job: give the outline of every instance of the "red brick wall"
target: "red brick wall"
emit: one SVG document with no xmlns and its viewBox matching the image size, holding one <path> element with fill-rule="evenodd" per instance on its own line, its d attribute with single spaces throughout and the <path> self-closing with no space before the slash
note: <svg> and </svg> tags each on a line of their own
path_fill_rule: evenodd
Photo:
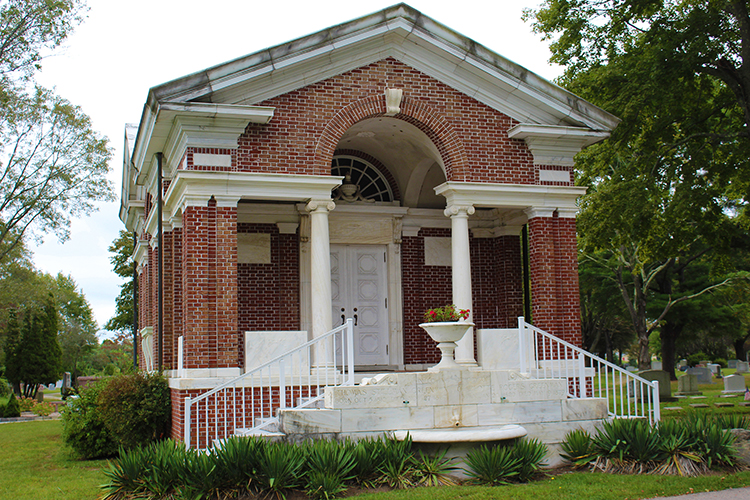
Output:
<svg viewBox="0 0 750 500">
<path fill-rule="evenodd" d="M 237 233 L 266 233 L 271 235 L 271 264 L 238 264 L 239 334 L 238 338 L 240 345 L 240 366 L 244 366 L 244 331 L 287 331 L 300 329 L 299 276 L 299 243 L 297 234 L 280 234 L 275 224 L 257 224 L 239 223 Z"/>
<path fill-rule="evenodd" d="M 214 201 L 203 207 L 187 206 L 183 215 L 182 246 L 182 309 L 185 358 L 185 368 L 205 368 L 236 367 L 239 360 L 237 298 L 237 207 L 218 207 Z"/>
<path fill-rule="evenodd" d="M 555 213 L 555 217 L 535 217 L 529 220 L 529 242 L 532 306 L 532 316 L 534 325 L 575 345 L 581 346 L 579 293 L 577 265 L 576 228 L 575 218 L 559 218 Z"/>
<path fill-rule="evenodd" d="M 523 140 L 508 139 L 507 130 L 518 122 L 440 82 L 393 59 L 389 58 L 257 104 L 277 107 L 273 119 L 268 125 L 251 124 L 240 138 L 238 150 L 188 149 L 188 168 L 192 168 L 192 151 L 233 154 L 233 166 L 227 170 L 327 175 L 330 171 L 330 163 L 340 136 L 353 124 L 368 117 L 381 116 L 385 111 L 384 92 L 385 86 L 404 89 L 401 113 L 395 117 L 416 125 L 431 138 L 440 152 L 448 172 L 448 180 L 531 184 L 538 183 L 538 174 L 532 164 L 532 157 Z"/>
</svg>

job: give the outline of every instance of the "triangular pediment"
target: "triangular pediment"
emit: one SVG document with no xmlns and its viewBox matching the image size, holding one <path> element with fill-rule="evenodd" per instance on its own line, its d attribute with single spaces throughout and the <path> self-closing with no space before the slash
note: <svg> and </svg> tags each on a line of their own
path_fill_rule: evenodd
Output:
<svg viewBox="0 0 750 500">
<path fill-rule="evenodd" d="M 379 12 L 270 48 L 224 63 L 153 88 L 149 94 L 149 103 L 197 102 L 236 105 L 255 105 L 269 99 L 381 60 L 391 57 L 462 92 L 524 124 L 575 127 L 596 131 L 611 131 L 618 122 L 617 118 L 464 36 L 437 22 L 404 4 L 399 4 Z"/>
</svg>

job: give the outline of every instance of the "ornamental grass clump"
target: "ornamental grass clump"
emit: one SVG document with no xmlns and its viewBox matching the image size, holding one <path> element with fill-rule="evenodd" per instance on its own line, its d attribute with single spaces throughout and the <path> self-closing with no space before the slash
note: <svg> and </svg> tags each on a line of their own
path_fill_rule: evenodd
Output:
<svg viewBox="0 0 750 500">
<path fill-rule="evenodd" d="M 707 473 L 713 467 L 735 467 L 737 452 L 734 447 L 734 436 L 723 425 L 742 425 L 741 419 L 724 420 L 720 417 L 713 417 L 706 415 L 688 414 L 684 419 L 660 421 L 656 427 L 641 419 L 617 419 L 605 422 L 591 439 L 591 449 L 585 443 L 588 434 L 584 431 L 575 431 L 567 434 L 561 446 L 564 459 L 578 466 L 590 464 L 592 469 L 604 472 L 632 474 L 639 473 L 650 473 L 666 475 L 693 476 Z"/>
<path fill-rule="evenodd" d="M 430 309 L 424 313 L 424 320 L 426 323 L 437 322 L 453 322 L 468 319 L 470 311 L 467 309 L 458 310 L 455 305 L 447 305 L 441 307 Z"/>
</svg>

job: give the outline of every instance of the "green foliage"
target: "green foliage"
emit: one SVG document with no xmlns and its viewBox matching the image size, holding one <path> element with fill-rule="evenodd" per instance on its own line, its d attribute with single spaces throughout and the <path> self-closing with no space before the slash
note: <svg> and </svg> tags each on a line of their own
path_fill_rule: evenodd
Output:
<svg viewBox="0 0 750 500">
<path fill-rule="evenodd" d="M 378 471 L 380 476 L 379 481 L 386 484 L 392 488 L 401 489 L 412 487 L 415 483 L 415 475 L 416 471 L 413 466 L 414 456 L 412 449 L 412 441 L 409 435 L 402 442 L 392 437 L 386 438 L 382 441 L 380 457 L 381 457 L 381 463 Z"/>
<path fill-rule="evenodd" d="M 366 487 L 373 487 L 378 477 L 378 471 L 382 464 L 382 459 L 383 445 L 381 439 L 369 438 L 360 440 L 356 443 L 352 451 L 355 461 L 353 472 L 356 482 L 360 485 Z"/>
<path fill-rule="evenodd" d="M 134 245 L 133 234 L 121 229 L 119 234 L 107 250 L 111 253 L 110 258 L 114 273 L 125 280 L 120 286 L 120 292 L 116 299 L 116 314 L 106 322 L 104 328 L 110 331 L 132 334 L 134 314 L 133 294 L 134 290 L 134 274 L 135 264 L 132 257 Z"/>
<path fill-rule="evenodd" d="M 166 438 L 169 434 L 171 422 L 171 398 L 167 381 L 162 375 L 138 373 L 110 377 L 98 395 L 98 410 L 113 440 L 120 446 L 129 449 Z"/>
<path fill-rule="evenodd" d="M 452 464 L 454 459 L 446 458 L 447 448 L 432 456 L 425 454 L 420 450 L 414 460 L 414 466 L 416 470 L 416 474 L 419 478 L 417 486 L 454 486 L 459 483 L 449 474 L 460 469 Z"/>
<path fill-rule="evenodd" d="M 13 393 L 10 398 L 4 410 L 4 418 L 15 418 L 20 417 L 21 412 L 18 401 Z"/>
<path fill-rule="evenodd" d="M 518 475 L 516 480 L 524 483 L 530 481 L 540 473 L 542 467 L 546 465 L 544 461 L 548 450 L 546 446 L 539 439 L 530 439 L 522 438 L 514 443 L 511 448 L 513 458 L 519 459 Z"/>
<path fill-rule="evenodd" d="M 258 464 L 257 479 L 257 484 L 260 491 L 267 496 L 272 496 L 280 500 L 285 498 L 285 491 L 298 487 L 301 479 L 299 474 L 305 462 L 305 455 L 299 447 L 280 442 L 270 443 L 262 449 L 262 458 Z"/>
<path fill-rule="evenodd" d="M 588 464 L 596 458 L 596 456 L 591 435 L 585 430 L 580 429 L 568 432 L 561 443 L 562 452 L 560 457 L 570 462 L 577 467 L 580 467 Z"/>
<path fill-rule="evenodd" d="M 8 381 L 4 378 L 0 376 L 0 397 L 10 396 L 11 390 Z"/>
<path fill-rule="evenodd" d="M 6 341 L 6 353 L 7 375 L 10 381 L 15 385 L 24 384 L 24 396 L 29 397 L 35 397 L 38 384 L 49 384 L 57 381 L 60 374 L 61 349 L 57 337 L 57 330 L 58 320 L 56 307 L 53 296 L 49 295 L 42 307 L 24 307 L 22 321 L 19 325 L 11 314 L 7 330 L 7 339 L 14 339 L 10 342 Z"/>
<path fill-rule="evenodd" d="M 150 462 L 147 451 L 139 448 L 131 450 L 122 450 L 119 456 L 116 460 L 109 461 L 108 467 L 104 470 L 104 474 L 107 481 L 102 487 L 102 500 L 116 500 L 132 498 L 133 496 L 142 492 L 144 488 L 144 478 L 147 470 L 150 466 Z"/>
<path fill-rule="evenodd" d="M 99 408 L 99 395 L 109 381 L 102 380 L 81 391 L 79 398 L 69 398 L 67 404 L 61 412 L 64 427 L 62 437 L 64 443 L 70 447 L 77 456 L 86 459 L 104 458 L 114 456 L 117 452 L 117 444 L 110 435 Z"/>
<path fill-rule="evenodd" d="M 307 442 L 303 448 L 306 458 L 305 489 L 309 496 L 317 499 L 322 498 L 329 500 L 346 490 L 345 483 L 354 479 L 352 472 L 355 466 L 355 456 L 353 452 L 354 446 L 348 441 L 341 443 L 330 440 L 318 440 Z"/>
<path fill-rule="evenodd" d="M 468 467 L 465 471 L 470 478 L 472 484 L 495 486 L 507 484 L 519 474 L 520 459 L 515 456 L 510 446 L 488 446 L 484 443 L 481 447 L 473 449 L 468 452 L 465 460 Z"/>
<path fill-rule="evenodd" d="M 259 438 L 243 438 L 233 437 L 223 442 L 221 446 L 212 450 L 212 454 L 217 468 L 221 473 L 224 489 L 232 492 L 243 493 L 251 490 L 254 486 L 255 479 L 264 451 L 267 442 Z"/>
<path fill-rule="evenodd" d="M 690 355 L 686 358 L 688 366 L 693 367 L 700 363 L 701 361 L 709 359 L 709 357 L 706 353 L 702 352 L 698 352 Z"/>
</svg>

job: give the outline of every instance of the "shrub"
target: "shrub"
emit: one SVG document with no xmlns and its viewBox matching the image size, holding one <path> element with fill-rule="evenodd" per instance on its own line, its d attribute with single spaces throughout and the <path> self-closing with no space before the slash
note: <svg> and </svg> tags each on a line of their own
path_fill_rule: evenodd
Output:
<svg viewBox="0 0 750 500">
<path fill-rule="evenodd" d="M 171 422 L 171 399 L 167 381 L 163 376 L 156 374 L 135 373 L 128 375 L 119 375 L 108 379 L 98 396 L 98 407 L 102 419 L 113 440 L 120 446 L 127 449 L 145 445 L 166 438 L 169 434 Z"/>
<path fill-rule="evenodd" d="M 12 392 L 10 398 L 5 408 L 4 413 L 4 418 L 15 418 L 20 417 L 21 413 L 18 401 L 15 396 Z"/>
<path fill-rule="evenodd" d="M 114 456 L 117 452 L 117 446 L 106 427 L 99 409 L 98 400 L 99 395 L 106 385 L 107 380 L 103 380 L 82 390 L 78 398 L 69 398 L 66 406 L 61 413 L 63 424 L 63 441 L 72 448 L 75 453 L 81 457 L 87 459 L 101 458 Z"/>
<path fill-rule="evenodd" d="M 706 353 L 702 352 L 698 352 L 690 355 L 686 358 L 687 360 L 688 366 L 693 367 L 697 365 L 700 361 L 710 359 Z"/>
<path fill-rule="evenodd" d="M 4 377 L 0 377 L 0 397 L 2 397 L 9 396 L 12 391 L 8 382 Z"/>
<path fill-rule="evenodd" d="M 47 402 L 40 403 L 36 403 L 32 408 L 32 412 L 39 416 L 48 416 L 53 413 L 54 407 L 51 403 Z"/>
<path fill-rule="evenodd" d="M 464 470 L 470 478 L 470 483 L 492 486 L 508 484 L 510 480 L 519 474 L 519 469 L 520 459 L 514 456 L 511 447 L 507 446 L 492 446 L 482 445 L 481 447 L 470 450 L 467 454 L 465 461 L 469 468 Z"/>
<path fill-rule="evenodd" d="M 19 407 L 22 412 L 28 412 L 32 411 L 35 404 L 37 403 L 35 399 L 29 397 L 21 396 L 18 400 Z"/>
<path fill-rule="evenodd" d="M 596 455 L 591 435 L 586 430 L 578 429 L 567 433 L 561 445 L 562 450 L 561 457 L 570 462 L 577 467 L 580 467 L 588 464 L 596 458 Z"/>
<path fill-rule="evenodd" d="M 448 449 L 439 452 L 434 456 L 424 455 L 420 449 L 418 457 L 414 461 L 416 470 L 419 477 L 418 485 L 433 486 L 454 486 L 459 483 L 448 473 L 458 470 L 458 467 L 452 466 L 453 458 L 445 458 Z"/>
<path fill-rule="evenodd" d="M 545 466 L 544 459 L 548 451 L 546 446 L 539 439 L 521 439 L 514 444 L 511 448 L 513 457 L 519 459 L 519 464 L 517 480 L 521 482 L 527 482 L 534 478 L 540 472 L 541 467 Z"/>
<path fill-rule="evenodd" d="M 305 461 L 305 455 L 299 447 L 281 442 L 274 442 L 263 447 L 262 458 L 258 465 L 258 487 L 265 496 L 269 497 L 273 496 L 280 500 L 284 498 L 286 490 L 298 487 L 300 482 L 300 473 Z"/>
<path fill-rule="evenodd" d="M 728 366 L 726 359 L 720 358 L 718 358 L 714 360 L 714 363 L 720 365 L 721 368 L 726 369 Z"/>
</svg>

